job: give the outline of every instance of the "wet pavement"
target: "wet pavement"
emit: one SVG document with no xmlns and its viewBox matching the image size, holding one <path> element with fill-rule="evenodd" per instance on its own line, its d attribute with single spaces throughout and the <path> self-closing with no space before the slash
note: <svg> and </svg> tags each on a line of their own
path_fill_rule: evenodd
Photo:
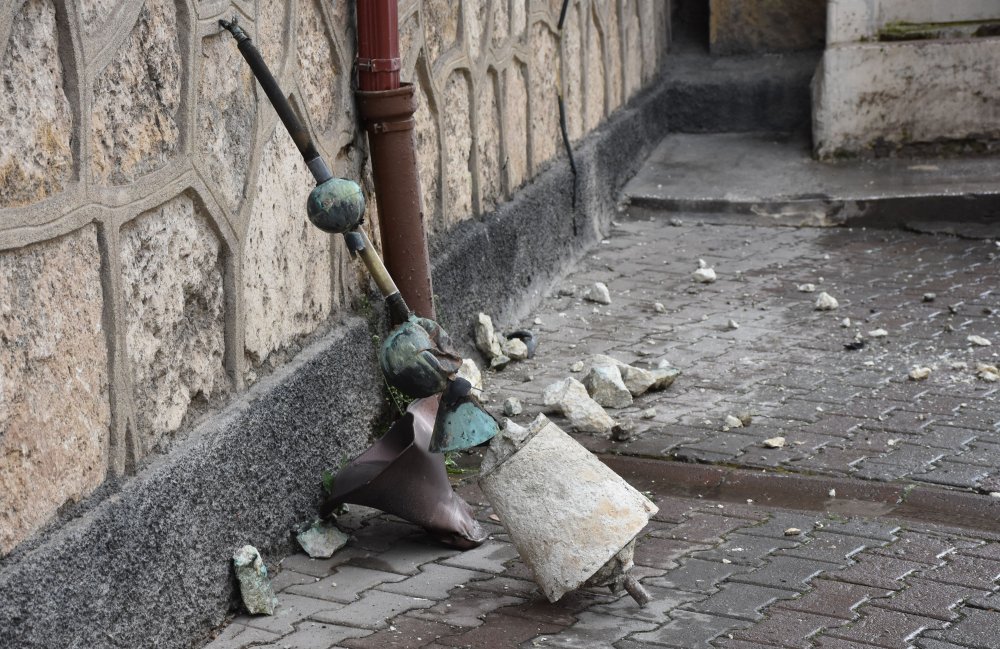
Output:
<svg viewBox="0 0 1000 649">
<path fill-rule="evenodd" d="M 415 526 L 357 506 L 338 521 L 353 539 L 329 561 L 288 556 L 273 578 L 281 605 L 275 617 L 237 617 L 208 647 L 360 648 L 365 647 L 544 647 L 689 648 L 814 647 L 825 649 L 987 649 L 1000 646 L 1000 533 L 992 522 L 1000 520 L 1000 434 L 999 383 L 986 380 L 981 365 L 997 365 L 1000 342 L 1000 249 L 994 241 L 896 231 L 699 225 L 695 216 L 684 220 L 622 221 L 522 323 L 504 323 L 534 329 L 541 339 L 536 357 L 484 375 L 491 408 L 516 395 L 526 408 L 515 420 L 525 425 L 541 410 L 544 387 L 567 376 L 583 377 L 571 367 L 598 352 L 651 368 L 665 361 L 684 372 L 669 389 L 640 396 L 631 407 L 608 412 L 634 428 L 632 440 L 616 443 L 604 435 L 575 435 L 639 488 L 650 492 L 661 510 L 638 539 L 635 573 L 654 597 L 646 609 L 607 589 L 576 591 L 553 605 L 542 598 L 470 474 L 456 478 L 461 492 L 493 534 L 482 547 L 462 554 L 435 544 Z M 612 303 L 599 306 L 580 297 L 595 280 L 609 285 Z M 701 285 L 690 278 L 700 258 L 716 270 L 718 281 Z M 752 413 L 749 426 L 725 430 L 725 416 Z M 821 290 L 839 300 L 835 311 L 814 310 Z M 913 367 L 930 368 L 927 379 L 910 379 Z M 785 437 L 783 448 L 765 448 L 764 439 Z M 475 451 L 458 459 L 468 467 L 479 460 Z M 859 349 L 847 349 L 859 333 L 865 344 Z M 918 514 L 937 507 L 934 521 Z M 551 414 L 552 420 L 569 430 L 566 420 Z"/>
</svg>

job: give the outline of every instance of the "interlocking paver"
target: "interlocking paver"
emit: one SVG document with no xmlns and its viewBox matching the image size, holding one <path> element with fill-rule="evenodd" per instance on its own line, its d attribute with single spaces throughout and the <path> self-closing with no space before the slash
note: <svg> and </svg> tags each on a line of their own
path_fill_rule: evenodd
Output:
<svg viewBox="0 0 1000 649">
<path fill-rule="evenodd" d="M 412 617 L 442 622 L 451 626 L 473 628 L 480 626 L 487 615 L 495 610 L 524 603 L 524 599 L 517 597 L 497 594 L 470 588 L 453 590 L 447 599 L 436 604 L 430 608 L 412 611 L 407 614 Z"/>
<path fill-rule="evenodd" d="M 643 543 L 639 544 L 636 550 L 634 559 L 636 564 L 656 568 L 671 569 L 677 566 L 677 560 L 688 554 L 706 548 L 705 544 L 679 540 L 657 538 L 651 536 L 644 539 Z"/>
<path fill-rule="evenodd" d="M 514 546 L 509 543 L 502 543 L 495 541 L 486 541 L 484 544 L 475 549 L 460 553 L 452 553 L 453 556 L 442 562 L 446 565 L 480 572 L 499 573 L 504 572 L 506 562 L 513 560 L 519 556 Z"/>
<path fill-rule="evenodd" d="M 242 649 L 250 645 L 259 644 L 279 639 L 281 635 L 235 622 L 229 625 L 214 639 L 206 645 L 204 649 Z"/>
<path fill-rule="evenodd" d="M 405 595 L 418 596 L 438 600 L 446 599 L 449 591 L 459 585 L 463 585 L 476 578 L 482 578 L 485 574 L 477 572 L 444 565 L 432 564 L 427 564 L 421 567 L 420 573 L 400 581 L 381 584 L 378 589 Z"/>
<path fill-rule="evenodd" d="M 720 583 L 732 574 L 747 571 L 747 567 L 720 561 L 707 561 L 691 557 L 683 560 L 678 567 L 670 570 L 660 577 L 647 579 L 645 583 L 656 587 L 676 589 L 696 593 L 703 593 L 707 594 L 713 592 Z"/>
<path fill-rule="evenodd" d="M 620 617 L 592 612 L 579 614 L 577 621 L 558 634 L 541 636 L 532 643 L 536 646 L 550 646 L 571 649 L 605 649 L 626 636 L 638 632 L 649 631 L 657 627 L 656 623 L 632 619 L 625 620 Z"/>
<path fill-rule="evenodd" d="M 387 627 L 390 619 L 414 609 L 427 608 L 435 604 L 434 600 L 397 594 L 376 590 L 369 590 L 357 601 L 337 609 L 318 612 L 309 616 L 312 620 L 368 629 L 383 629 Z"/>
<path fill-rule="evenodd" d="M 1000 612 L 975 609 L 967 609 L 964 613 L 964 617 L 952 626 L 944 630 L 927 632 L 926 637 L 953 643 L 972 649 L 994 649 L 997 645 L 998 629 L 1000 629 Z M 929 645 L 927 649 L 932 649 Z"/>
<path fill-rule="evenodd" d="M 655 630 L 633 634 L 631 639 L 639 643 L 647 643 L 681 649 L 711 649 L 711 641 L 723 634 L 749 626 L 750 622 L 730 618 L 683 610 L 672 612 L 670 621 Z M 623 643 L 618 643 L 618 647 L 628 647 Z"/>
<path fill-rule="evenodd" d="M 855 557 L 857 563 L 845 569 L 828 573 L 829 578 L 867 586 L 889 590 L 897 590 L 904 587 L 903 578 L 913 572 L 925 568 L 923 564 L 893 557 L 863 552 Z"/>
<path fill-rule="evenodd" d="M 887 597 L 892 591 L 843 582 L 839 582 L 821 578 L 812 581 L 813 588 L 800 598 L 780 601 L 774 605 L 774 609 L 788 609 L 851 620 L 857 616 L 854 609 L 874 598 Z"/>
<path fill-rule="evenodd" d="M 294 632 L 281 638 L 280 642 L 275 642 L 276 645 L 291 647 L 298 649 L 326 649 L 332 645 L 340 643 L 344 646 L 350 646 L 347 640 L 369 636 L 373 631 L 353 627 L 341 626 L 317 622 L 306 621 L 298 623 Z"/>
<path fill-rule="evenodd" d="M 833 637 L 870 644 L 887 649 L 908 649 L 911 645 L 910 640 L 924 630 L 942 628 L 946 623 L 934 619 L 868 606 L 859 609 L 860 617 L 852 624 L 827 631 L 823 634 Z"/>
<path fill-rule="evenodd" d="M 390 627 L 359 638 L 338 641 L 340 645 L 348 649 L 419 649 L 434 641 L 456 634 L 459 630 L 438 622 L 414 618 L 404 615 L 393 620 Z"/>
<path fill-rule="evenodd" d="M 347 565 L 337 568 L 335 573 L 318 581 L 303 585 L 294 585 L 287 588 L 285 592 L 334 602 L 349 603 L 356 600 L 360 593 L 385 582 L 401 581 L 406 578 L 399 574 Z"/>
<path fill-rule="evenodd" d="M 733 635 L 733 639 L 751 642 L 756 642 L 794 649 L 808 649 L 812 647 L 811 637 L 824 629 L 843 625 L 845 621 L 832 617 L 790 610 L 778 610 L 770 614 L 761 622 L 749 628 L 737 631 Z M 718 646 L 727 647 L 726 641 L 722 641 Z"/>
<path fill-rule="evenodd" d="M 442 638 L 438 643 L 452 647 L 459 647 L 465 649 L 478 649 L 482 647 L 519 647 L 524 642 L 538 636 L 555 633 L 562 629 L 559 625 L 547 623 L 516 616 L 508 616 L 498 613 L 490 613 L 486 618 L 483 625 L 460 634 Z"/>
<path fill-rule="evenodd" d="M 872 601 L 871 605 L 901 612 L 952 622 L 959 615 L 953 611 L 958 605 L 969 598 L 984 594 L 984 592 L 966 587 L 943 584 L 911 576 L 907 581 L 906 589 L 890 597 Z"/>
<path fill-rule="evenodd" d="M 820 530 L 812 533 L 812 538 L 806 543 L 777 551 L 776 554 L 780 556 L 788 556 L 836 563 L 847 564 L 849 558 L 867 548 L 871 542 L 858 537 L 841 534 L 830 533 Z"/>
<path fill-rule="evenodd" d="M 946 564 L 923 574 L 930 580 L 986 590 L 991 590 L 995 587 L 995 583 L 1000 577 L 1000 562 L 980 557 L 968 556 L 958 553 L 948 557 Z"/>
<path fill-rule="evenodd" d="M 279 598 L 274 616 L 239 616 L 235 621 L 244 625 L 283 635 L 293 631 L 294 625 L 321 612 L 332 612 L 344 605 L 338 603 L 284 592 Z"/>
<path fill-rule="evenodd" d="M 836 564 L 809 559 L 787 556 L 776 556 L 771 558 L 761 567 L 753 571 L 734 575 L 730 578 L 730 582 L 753 584 L 791 590 L 806 591 L 812 578 L 827 570 L 840 568 L 840 564 Z"/>
<path fill-rule="evenodd" d="M 760 610 L 775 601 L 794 598 L 798 593 L 792 590 L 774 588 L 750 584 L 736 583 L 726 583 L 721 586 L 718 591 L 702 601 L 691 604 L 688 608 L 700 612 L 721 615 L 751 621 L 758 620 L 762 617 Z"/>
</svg>

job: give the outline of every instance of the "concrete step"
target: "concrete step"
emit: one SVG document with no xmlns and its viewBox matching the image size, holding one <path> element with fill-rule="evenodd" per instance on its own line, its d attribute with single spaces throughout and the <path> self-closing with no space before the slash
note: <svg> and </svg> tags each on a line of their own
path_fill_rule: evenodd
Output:
<svg viewBox="0 0 1000 649">
<path fill-rule="evenodd" d="M 623 191 L 634 218 L 695 212 L 750 223 L 827 226 L 848 224 L 894 227 L 924 223 L 944 223 L 979 224 L 980 236 L 994 236 L 1000 223 L 1000 157 L 953 158 L 897 158 L 819 162 L 810 157 L 810 142 L 803 136 L 768 133 L 721 133 L 713 134 L 673 134 L 666 137 Z"/>
<path fill-rule="evenodd" d="M 746 56 L 712 57 L 705 52 L 688 51 L 668 55 L 663 67 L 670 99 L 665 117 L 670 131 L 686 133 L 767 131 L 808 132 L 811 120 L 811 102 L 809 84 L 822 53 L 816 51 Z"/>
</svg>

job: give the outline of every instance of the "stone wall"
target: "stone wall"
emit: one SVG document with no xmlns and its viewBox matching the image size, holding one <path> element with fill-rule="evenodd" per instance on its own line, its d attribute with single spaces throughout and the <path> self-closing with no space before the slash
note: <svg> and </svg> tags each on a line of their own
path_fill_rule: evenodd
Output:
<svg viewBox="0 0 1000 649">
<path fill-rule="evenodd" d="M 371 192 L 365 140 L 357 131 L 350 73 L 355 45 L 353 2 L 323 0 L 127 0 L 14 0 L 0 8 L 0 354 L 0 557 L 110 479 L 140 471 L 153 452 L 167 452 L 197 416 L 222 406 L 297 353 L 305 342 L 348 316 L 369 284 L 340 243 L 308 225 L 303 212 L 311 177 L 226 33 L 220 36 L 217 21 L 237 13 L 338 175 L 357 179 Z M 562 153 L 556 97 L 563 93 L 571 139 L 579 141 L 654 77 L 667 41 L 668 3 L 657 0 L 572 0 L 560 34 L 558 0 L 403 0 L 399 3 L 403 78 L 418 87 L 417 138 L 425 217 L 432 234 L 495 209 Z M 367 215 L 371 236 L 378 242 L 376 209 Z"/>
</svg>

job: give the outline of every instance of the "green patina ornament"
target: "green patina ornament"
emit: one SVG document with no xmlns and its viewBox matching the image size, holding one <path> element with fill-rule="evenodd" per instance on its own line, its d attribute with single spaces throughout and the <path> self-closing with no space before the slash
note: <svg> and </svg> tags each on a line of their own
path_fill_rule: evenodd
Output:
<svg viewBox="0 0 1000 649">
<path fill-rule="evenodd" d="M 462 359 L 451 347 L 450 339 L 441 327 L 431 320 L 411 315 L 409 319 L 393 330 L 382 345 L 380 356 L 380 365 L 387 380 L 391 385 L 410 397 L 421 398 L 441 392 L 447 387 L 449 379 L 461 367 Z"/>
<path fill-rule="evenodd" d="M 307 201 L 307 214 L 311 222 L 321 230 L 332 233 L 343 234 L 354 230 L 362 221 L 365 208 L 365 198 L 357 182 L 340 178 L 332 178 L 315 187 L 310 194 Z"/>
</svg>

